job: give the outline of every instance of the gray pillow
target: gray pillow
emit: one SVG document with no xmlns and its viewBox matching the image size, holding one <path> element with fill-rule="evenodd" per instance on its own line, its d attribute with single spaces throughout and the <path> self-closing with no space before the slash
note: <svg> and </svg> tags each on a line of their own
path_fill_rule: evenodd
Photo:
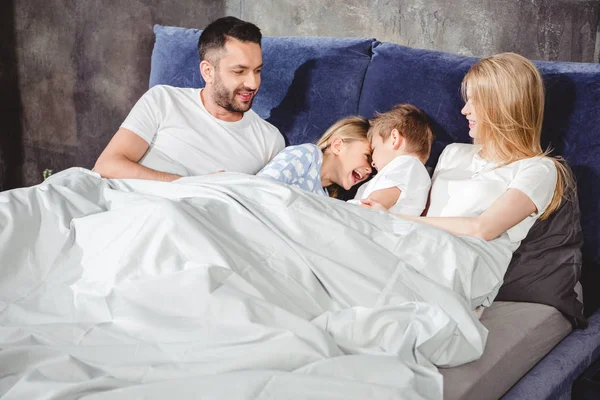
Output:
<svg viewBox="0 0 600 400">
<path fill-rule="evenodd" d="M 573 193 L 569 200 L 564 200 L 558 210 L 547 219 L 543 221 L 537 220 L 519 247 L 514 253 L 504 278 L 504 282 L 495 300 L 503 301 L 516 301 L 546 304 L 554 307 L 564 314 L 575 327 L 583 328 L 587 327 L 587 321 L 583 314 L 583 305 L 577 298 L 575 287 L 580 279 L 582 262 L 582 233 L 580 221 L 580 212 L 577 194 Z"/>
</svg>

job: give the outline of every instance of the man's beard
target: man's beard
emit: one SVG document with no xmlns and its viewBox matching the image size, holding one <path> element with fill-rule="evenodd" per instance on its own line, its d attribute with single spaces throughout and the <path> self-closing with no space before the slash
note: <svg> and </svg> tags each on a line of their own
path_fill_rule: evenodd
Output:
<svg viewBox="0 0 600 400">
<path fill-rule="evenodd" d="M 223 85 L 221 79 L 217 77 L 214 82 L 213 99 L 216 104 L 227 111 L 239 113 L 245 113 L 251 108 L 254 98 L 255 90 L 251 90 L 243 86 L 238 87 L 232 92 L 230 91 Z M 240 92 L 248 92 L 253 94 L 249 102 L 240 104 L 236 103 L 236 94 Z"/>
</svg>

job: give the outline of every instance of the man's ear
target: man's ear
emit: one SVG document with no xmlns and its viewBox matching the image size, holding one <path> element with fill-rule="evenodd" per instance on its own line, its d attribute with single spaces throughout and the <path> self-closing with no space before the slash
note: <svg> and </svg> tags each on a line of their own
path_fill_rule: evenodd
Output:
<svg viewBox="0 0 600 400">
<path fill-rule="evenodd" d="M 343 144 L 343 140 L 341 138 L 337 137 L 336 137 L 332 139 L 330 146 L 332 153 L 336 155 L 339 155 L 341 152 Z"/>
<path fill-rule="evenodd" d="M 210 62 L 206 60 L 202 60 L 199 67 L 200 68 L 200 72 L 203 78 L 208 85 L 208 83 L 212 84 L 214 80 L 214 78 L 215 70 L 213 66 Z"/>
</svg>

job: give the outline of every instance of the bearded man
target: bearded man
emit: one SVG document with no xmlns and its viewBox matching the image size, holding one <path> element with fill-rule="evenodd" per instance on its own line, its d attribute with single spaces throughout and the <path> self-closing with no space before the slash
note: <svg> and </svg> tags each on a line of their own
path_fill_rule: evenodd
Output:
<svg viewBox="0 0 600 400">
<path fill-rule="evenodd" d="M 198 45 L 200 60 L 200 72 L 206 83 L 203 89 L 179 88 L 163 85 L 154 86 L 140 98 L 96 162 L 94 170 L 106 178 L 127 178 L 172 181 L 184 176 L 202 175 L 220 171 L 238 172 L 254 174 L 267 164 L 284 146 L 284 139 L 278 129 L 258 116 L 251 108 L 253 100 L 259 88 L 261 80 L 262 56 L 261 44 L 262 34 L 257 26 L 233 17 L 223 17 L 209 24 L 201 34 Z"/>
</svg>

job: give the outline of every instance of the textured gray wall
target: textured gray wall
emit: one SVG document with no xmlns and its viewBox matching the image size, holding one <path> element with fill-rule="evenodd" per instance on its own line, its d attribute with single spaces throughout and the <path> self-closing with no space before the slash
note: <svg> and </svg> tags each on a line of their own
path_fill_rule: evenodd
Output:
<svg viewBox="0 0 600 400">
<path fill-rule="evenodd" d="M 12 17 L 14 9 L 13 1 L 6 1 L 0 2 L 0 21 L 5 23 L 0 23 L 0 119 L 2 123 L 2 130 L 0 130 L 0 191 L 18 186 L 22 183 L 21 172 L 23 161 L 21 133 L 21 103 L 19 93 L 15 29 Z M 8 16 L 5 21 L 1 21 L 1 16 Z"/>
<path fill-rule="evenodd" d="M 61 170 L 74 165 L 92 168 L 88 160 L 97 157 L 135 102 L 147 90 L 150 68 L 150 59 L 154 38 L 152 28 L 155 23 L 191 27 L 201 27 L 226 14 L 224 2 L 216 1 L 179 0 L 175 2 L 165 2 L 157 0 L 104 1 L 84 0 L 20 0 L 15 2 L 14 23 L 20 96 L 23 106 L 21 116 L 21 140 L 24 149 L 21 183 L 27 185 L 40 183 L 42 171 L 46 168 Z"/>
<path fill-rule="evenodd" d="M 39 183 L 44 168 L 59 170 L 75 165 L 91 168 L 90 161 L 96 158 L 135 102 L 147 88 L 153 39 L 152 27 L 155 23 L 200 28 L 218 17 L 231 14 L 257 23 L 266 35 L 310 35 L 352 37 L 371 37 L 410 46 L 480 56 L 506 51 L 515 51 L 535 59 L 582 61 L 598 61 L 600 45 L 598 34 L 600 0 L 488 0 L 476 2 L 463 0 L 181 0 L 170 2 L 155 0 L 77 0 L 3 0 L 0 10 L 0 88 L 3 95 L 0 110 L 6 129 L 0 133 L 0 190 L 18 186 Z"/>
<path fill-rule="evenodd" d="M 266 35 L 336 36 L 347 37 L 374 37 L 381 40 L 419 48 L 440 50 L 472 56 L 485 56 L 512 50 L 533 59 L 572 61 L 599 62 L 596 40 L 599 26 L 600 0 L 488 0 L 482 1 L 460 0 L 237 0 L 226 3 L 242 17 L 258 24 Z"/>
</svg>

